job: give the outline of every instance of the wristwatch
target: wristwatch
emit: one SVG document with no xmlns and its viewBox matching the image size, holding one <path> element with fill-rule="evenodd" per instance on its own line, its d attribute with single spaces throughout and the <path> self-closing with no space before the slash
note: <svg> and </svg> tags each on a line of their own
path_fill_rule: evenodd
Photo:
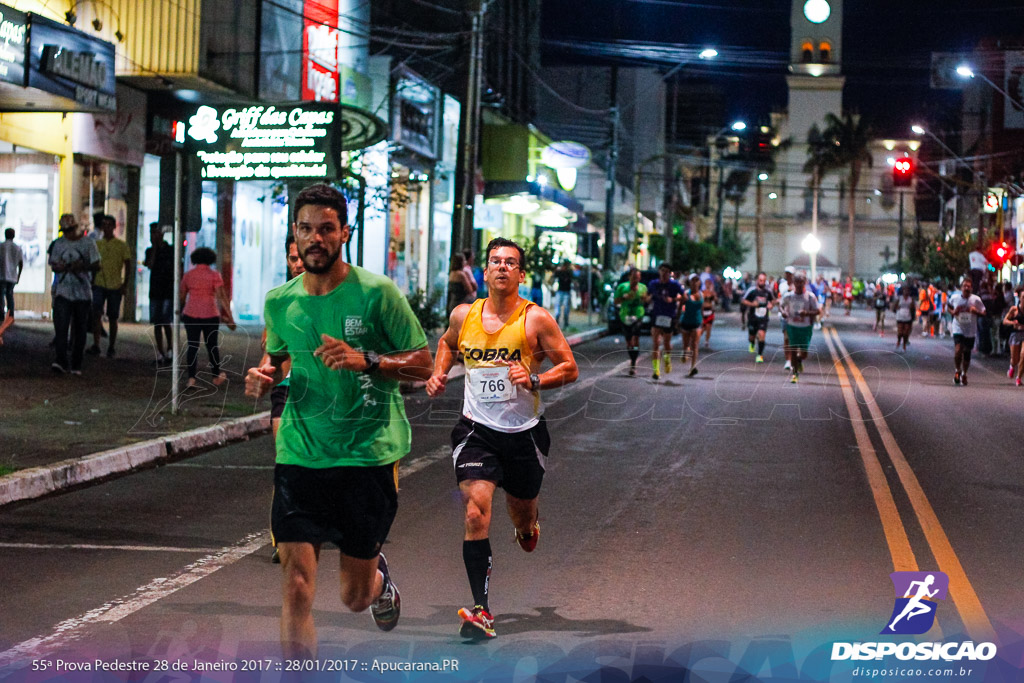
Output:
<svg viewBox="0 0 1024 683">
<path fill-rule="evenodd" d="M 363 351 L 363 356 L 367 366 L 362 372 L 365 374 L 369 374 L 378 370 L 380 366 L 380 355 L 376 352 L 371 350 L 369 351 Z"/>
<path fill-rule="evenodd" d="M 529 376 L 531 384 L 531 391 L 537 391 L 541 389 L 539 375 L 535 374 L 532 374 Z"/>
</svg>

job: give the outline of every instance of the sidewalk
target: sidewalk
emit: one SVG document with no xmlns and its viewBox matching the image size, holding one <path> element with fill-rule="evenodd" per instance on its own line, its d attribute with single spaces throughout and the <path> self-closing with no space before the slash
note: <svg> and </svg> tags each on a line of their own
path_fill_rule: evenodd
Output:
<svg viewBox="0 0 1024 683">
<path fill-rule="evenodd" d="M 199 371 L 201 390 L 182 396 L 179 414 L 171 415 L 171 368 L 155 369 L 151 364 L 155 354 L 150 325 L 120 323 L 116 358 L 86 355 L 82 376 L 61 375 L 51 372 L 53 326 L 47 321 L 19 321 L 5 336 L 0 351 L 0 505 L 31 498 L 152 463 L 269 431 L 269 397 L 257 401 L 244 396 L 244 372 L 261 358 L 261 327 L 240 327 L 234 332 L 221 328 L 220 343 L 223 367 L 230 380 L 219 388 L 212 385 L 205 348 L 200 348 Z M 607 327 L 597 313 L 588 328 L 586 314 L 573 312 L 566 335 L 574 345 L 601 336 Z M 435 350 L 440 331 L 430 336 L 430 349 Z M 100 345 L 106 353 L 106 339 Z"/>
</svg>

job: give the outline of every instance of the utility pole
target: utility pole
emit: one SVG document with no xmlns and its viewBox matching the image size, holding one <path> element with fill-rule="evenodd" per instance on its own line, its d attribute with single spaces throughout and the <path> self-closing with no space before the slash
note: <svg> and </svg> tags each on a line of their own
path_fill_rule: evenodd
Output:
<svg viewBox="0 0 1024 683">
<path fill-rule="evenodd" d="M 819 201 L 820 169 L 819 165 L 815 164 L 812 176 L 812 216 L 811 231 L 815 238 L 817 238 L 818 229 Z M 809 256 L 810 264 L 810 274 L 811 282 L 816 282 L 816 259 L 817 251 L 813 251 Z"/>
<path fill-rule="evenodd" d="M 904 231 L 904 190 L 900 189 L 899 191 L 899 213 L 898 234 L 897 257 L 897 262 L 901 270 L 903 270 L 903 265 L 902 261 L 903 257 Z"/>
<path fill-rule="evenodd" d="M 721 150 L 719 150 L 719 156 L 717 160 L 719 171 L 718 185 L 716 194 L 717 198 L 716 223 L 716 245 L 722 248 L 723 240 L 723 212 L 724 190 L 724 165 L 721 158 Z"/>
<path fill-rule="evenodd" d="M 472 13 L 470 41 L 467 56 L 466 89 L 462 104 L 459 134 L 459 148 L 461 152 L 457 160 L 455 197 L 451 245 L 451 255 L 461 254 L 462 249 L 473 249 L 474 210 L 478 147 L 480 136 L 480 96 L 483 66 L 483 50 L 482 29 L 487 0 L 469 0 L 469 9 Z"/>
<path fill-rule="evenodd" d="M 612 66 L 610 78 L 610 111 L 611 115 L 610 134 L 610 144 L 607 161 L 605 220 L 605 240 L 604 261 L 603 265 L 606 273 L 611 273 L 613 266 L 614 226 L 614 208 L 615 176 L 618 154 L 618 147 L 619 111 L 617 105 L 617 66 Z"/>
<path fill-rule="evenodd" d="M 666 254 L 664 258 L 665 262 L 672 262 L 674 230 L 674 220 L 676 216 L 678 203 L 676 196 L 677 185 L 675 180 L 677 141 L 677 112 L 679 88 L 677 78 L 673 78 L 672 89 L 672 111 L 670 125 L 671 134 L 670 141 L 671 148 L 667 150 L 665 165 L 665 182 L 666 186 L 665 201 L 666 228 L 665 237 Z"/>
</svg>

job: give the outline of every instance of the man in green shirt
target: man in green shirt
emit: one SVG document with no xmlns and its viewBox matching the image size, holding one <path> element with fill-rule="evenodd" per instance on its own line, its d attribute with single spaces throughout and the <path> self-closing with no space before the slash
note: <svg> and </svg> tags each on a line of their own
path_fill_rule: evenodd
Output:
<svg viewBox="0 0 1024 683">
<path fill-rule="evenodd" d="M 381 550 L 397 510 L 397 461 L 410 451 L 411 432 L 399 390 L 399 379 L 429 379 L 433 363 L 425 335 L 405 298 L 390 280 L 340 260 L 341 249 L 350 237 L 345 197 L 328 185 L 312 185 L 296 196 L 293 232 L 306 273 L 269 292 L 265 304 L 268 362 L 247 371 L 246 394 L 259 398 L 281 379 L 281 362 L 291 359 L 290 391 L 276 439 L 275 491 L 270 522 L 284 573 L 281 636 L 285 658 L 315 658 L 317 646 L 312 610 L 320 546 L 327 541 L 341 550 L 340 577 L 342 602 L 355 613 L 369 607 L 377 627 L 388 632 L 396 625 L 400 612 L 400 598 Z"/>
<path fill-rule="evenodd" d="M 641 272 L 635 268 L 631 268 L 629 275 L 629 281 L 618 285 L 613 295 L 615 304 L 620 306 L 619 315 L 623 328 L 630 360 L 629 376 L 634 376 L 636 372 L 636 364 L 639 353 L 639 340 L 642 319 L 646 311 L 645 305 L 650 300 L 646 286 L 640 282 Z"/>
</svg>

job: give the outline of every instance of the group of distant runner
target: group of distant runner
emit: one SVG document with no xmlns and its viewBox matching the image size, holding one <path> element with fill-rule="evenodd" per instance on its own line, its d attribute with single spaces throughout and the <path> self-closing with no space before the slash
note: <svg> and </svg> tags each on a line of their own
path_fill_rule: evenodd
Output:
<svg viewBox="0 0 1024 683">
<path fill-rule="evenodd" d="M 658 278 L 645 285 L 641 281 L 641 272 L 635 268 L 630 271 L 628 281 L 619 285 L 614 292 L 614 302 L 618 307 L 630 361 L 629 375 L 634 377 L 639 356 L 639 339 L 644 316 L 649 314 L 651 326 L 653 380 L 659 380 L 662 372 L 671 373 L 672 337 L 679 332 L 682 339 L 682 361 L 691 363 L 687 377 L 698 375 L 697 364 L 700 338 L 705 337 L 705 348 L 709 348 L 718 297 L 712 281 L 694 273 L 685 279 L 686 287 L 672 277 L 672 264 L 662 263 L 658 269 Z M 815 323 L 821 311 L 818 296 L 809 289 L 805 273 L 788 270 L 775 287 L 769 287 L 766 273 L 759 273 L 755 283 L 741 294 L 741 318 L 748 331 L 749 352 L 755 354 L 755 363 L 764 363 L 765 338 L 772 311 L 777 308 L 782 325 L 785 342 L 786 359 L 785 368 L 791 371 L 790 381 L 796 384 L 803 369 Z"/>
</svg>

